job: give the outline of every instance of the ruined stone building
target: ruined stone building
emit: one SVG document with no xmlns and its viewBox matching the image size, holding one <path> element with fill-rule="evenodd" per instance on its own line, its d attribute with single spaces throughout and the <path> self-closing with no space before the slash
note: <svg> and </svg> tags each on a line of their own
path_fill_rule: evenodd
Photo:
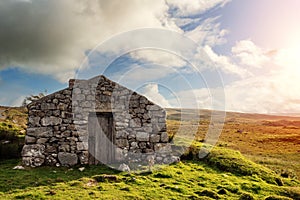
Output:
<svg viewBox="0 0 300 200">
<path fill-rule="evenodd" d="M 25 139 L 25 144 L 22 151 L 22 160 L 24 165 L 33 167 L 42 165 L 61 166 L 72 166 L 78 164 L 96 164 L 101 163 L 108 164 L 132 162 L 145 162 L 150 156 L 156 163 L 167 163 L 172 162 L 173 157 L 170 155 L 171 149 L 166 131 L 166 113 L 164 109 L 153 103 L 143 96 L 136 93 L 110 80 L 103 76 L 98 76 L 88 80 L 77 80 L 71 79 L 67 88 L 44 97 L 28 105 L 28 124 L 27 133 Z"/>
</svg>

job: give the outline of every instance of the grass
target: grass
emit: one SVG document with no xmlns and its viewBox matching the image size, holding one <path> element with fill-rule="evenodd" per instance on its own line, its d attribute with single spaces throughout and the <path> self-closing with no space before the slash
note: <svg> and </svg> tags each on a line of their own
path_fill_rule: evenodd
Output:
<svg viewBox="0 0 300 200">
<path fill-rule="evenodd" d="M 27 168 L 23 170 L 13 170 L 14 166 L 20 164 L 20 159 L 6 160 L 0 161 L 0 199 L 140 199 L 235 199 L 239 200 L 248 199 L 284 200 L 291 199 L 300 199 L 300 159 L 299 155 L 300 143 L 300 118 L 269 116 L 263 115 L 232 113 L 227 114 L 225 125 L 216 147 L 210 153 L 206 158 L 199 160 L 198 153 L 203 144 L 195 141 L 203 141 L 210 122 L 210 111 L 200 111 L 200 121 L 194 120 L 196 110 L 187 110 L 183 112 L 186 120 L 180 122 L 180 110 L 168 110 L 168 134 L 172 137 L 176 136 L 175 146 L 184 146 L 191 143 L 192 139 L 196 139 L 190 147 L 177 148 L 181 151 L 185 151 L 182 162 L 168 166 L 155 166 L 154 172 L 121 173 L 103 166 L 86 166 L 83 172 L 79 171 L 77 166 L 72 169 L 51 167 L 42 167 L 33 169 Z M 17 131 L 21 136 L 26 126 L 26 110 L 15 108 L 4 108 L 3 116 L 0 120 L 0 130 Z M 190 135 L 194 130 L 197 135 Z M 181 131 L 178 137 L 178 130 Z"/>
<path fill-rule="evenodd" d="M 276 198 L 284 198 L 300 199 L 300 182 L 294 179 L 284 178 L 280 178 L 284 186 L 279 186 L 275 180 L 279 178 L 273 171 L 263 167 L 250 161 L 237 152 L 223 148 L 214 148 L 209 156 L 203 160 L 188 160 L 167 166 L 156 166 L 154 171 L 149 173 L 141 172 L 128 173 L 115 171 L 104 166 L 84 166 L 87 168 L 82 172 L 78 170 L 79 166 L 69 169 L 67 168 L 43 167 L 32 169 L 28 168 L 24 170 L 13 170 L 12 168 L 19 163 L 19 160 L 11 160 L 0 162 L 0 199 L 93 199 L 97 198 L 102 199 L 239 199 L 249 195 L 255 199 Z"/>
</svg>

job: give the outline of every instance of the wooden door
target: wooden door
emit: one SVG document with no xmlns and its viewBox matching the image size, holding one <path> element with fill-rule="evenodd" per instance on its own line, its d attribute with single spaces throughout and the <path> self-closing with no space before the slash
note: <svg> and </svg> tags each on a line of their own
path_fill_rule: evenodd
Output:
<svg viewBox="0 0 300 200">
<path fill-rule="evenodd" d="M 105 164 L 113 163 L 115 151 L 114 150 L 114 125 L 113 120 L 112 113 L 91 113 L 89 116 L 88 128 L 89 134 L 89 164 L 99 164 L 99 162 Z"/>
</svg>

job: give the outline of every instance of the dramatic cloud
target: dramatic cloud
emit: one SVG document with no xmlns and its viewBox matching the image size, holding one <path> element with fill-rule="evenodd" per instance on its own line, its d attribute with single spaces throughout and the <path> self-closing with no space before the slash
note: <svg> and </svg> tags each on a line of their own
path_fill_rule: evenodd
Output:
<svg viewBox="0 0 300 200">
<path fill-rule="evenodd" d="M 98 44 L 109 38 L 115 34 L 139 28 L 147 27 L 166 28 L 180 32 L 185 32 L 176 25 L 176 20 L 180 16 L 192 15 L 198 13 L 223 5 L 228 2 L 221 0 L 207 1 L 199 0 L 190 2 L 155 0 L 157 1 L 141 0 L 122 1 L 114 0 L 98 0 L 94 1 L 84 0 L 80 1 L 70 0 L 1 0 L 0 5 L 0 70 L 11 66 L 23 68 L 24 71 L 45 74 L 49 74 L 64 82 L 74 75 L 74 71 L 78 68 L 85 55 L 86 51 L 92 49 Z M 220 42 L 225 32 L 223 30 L 217 34 L 214 30 L 218 29 L 219 24 L 214 24 L 214 20 L 207 20 L 203 25 L 188 34 L 195 38 L 199 32 L 201 37 L 196 39 L 198 43 L 202 39 L 207 44 L 214 44 Z M 167 56 L 160 56 L 157 61 L 165 60 Z"/>
<path fill-rule="evenodd" d="M 114 34 L 141 27 L 169 27 L 165 14 L 168 8 L 163 0 L 159 0 L 154 2 L 143 0 L 133 0 L 129 2 L 113 0 L 108 1 L 104 0 L 91 1 L 85 0 L 80 1 L 68 0 L 33 0 L 29 1 L 3 0 L 0 4 L 0 68 L 6 68 L 12 66 L 22 67 L 25 71 L 47 74 L 51 74 L 62 81 L 66 81 L 80 64 L 85 54 L 85 51 L 94 47 L 99 43 L 108 38 Z"/>
</svg>

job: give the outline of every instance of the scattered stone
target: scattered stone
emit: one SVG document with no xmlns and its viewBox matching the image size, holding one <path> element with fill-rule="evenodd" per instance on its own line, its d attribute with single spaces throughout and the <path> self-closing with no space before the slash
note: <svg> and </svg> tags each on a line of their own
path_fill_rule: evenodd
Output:
<svg viewBox="0 0 300 200">
<path fill-rule="evenodd" d="M 85 167 L 81 167 L 77 169 L 82 172 L 83 171 L 85 170 Z"/>
<path fill-rule="evenodd" d="M 118 169 L 120 171 L 126 172 L 130 172 L 130 170 L 129 166 L 124 163 L 120 165 Z"/>
<path fill-rule="evenodd" d="M 22 170 L 26 169 L 22 166 L 18 165 L 19 166 L 16 166 L 12 169 L 17 170 Z"/>
</svg>

